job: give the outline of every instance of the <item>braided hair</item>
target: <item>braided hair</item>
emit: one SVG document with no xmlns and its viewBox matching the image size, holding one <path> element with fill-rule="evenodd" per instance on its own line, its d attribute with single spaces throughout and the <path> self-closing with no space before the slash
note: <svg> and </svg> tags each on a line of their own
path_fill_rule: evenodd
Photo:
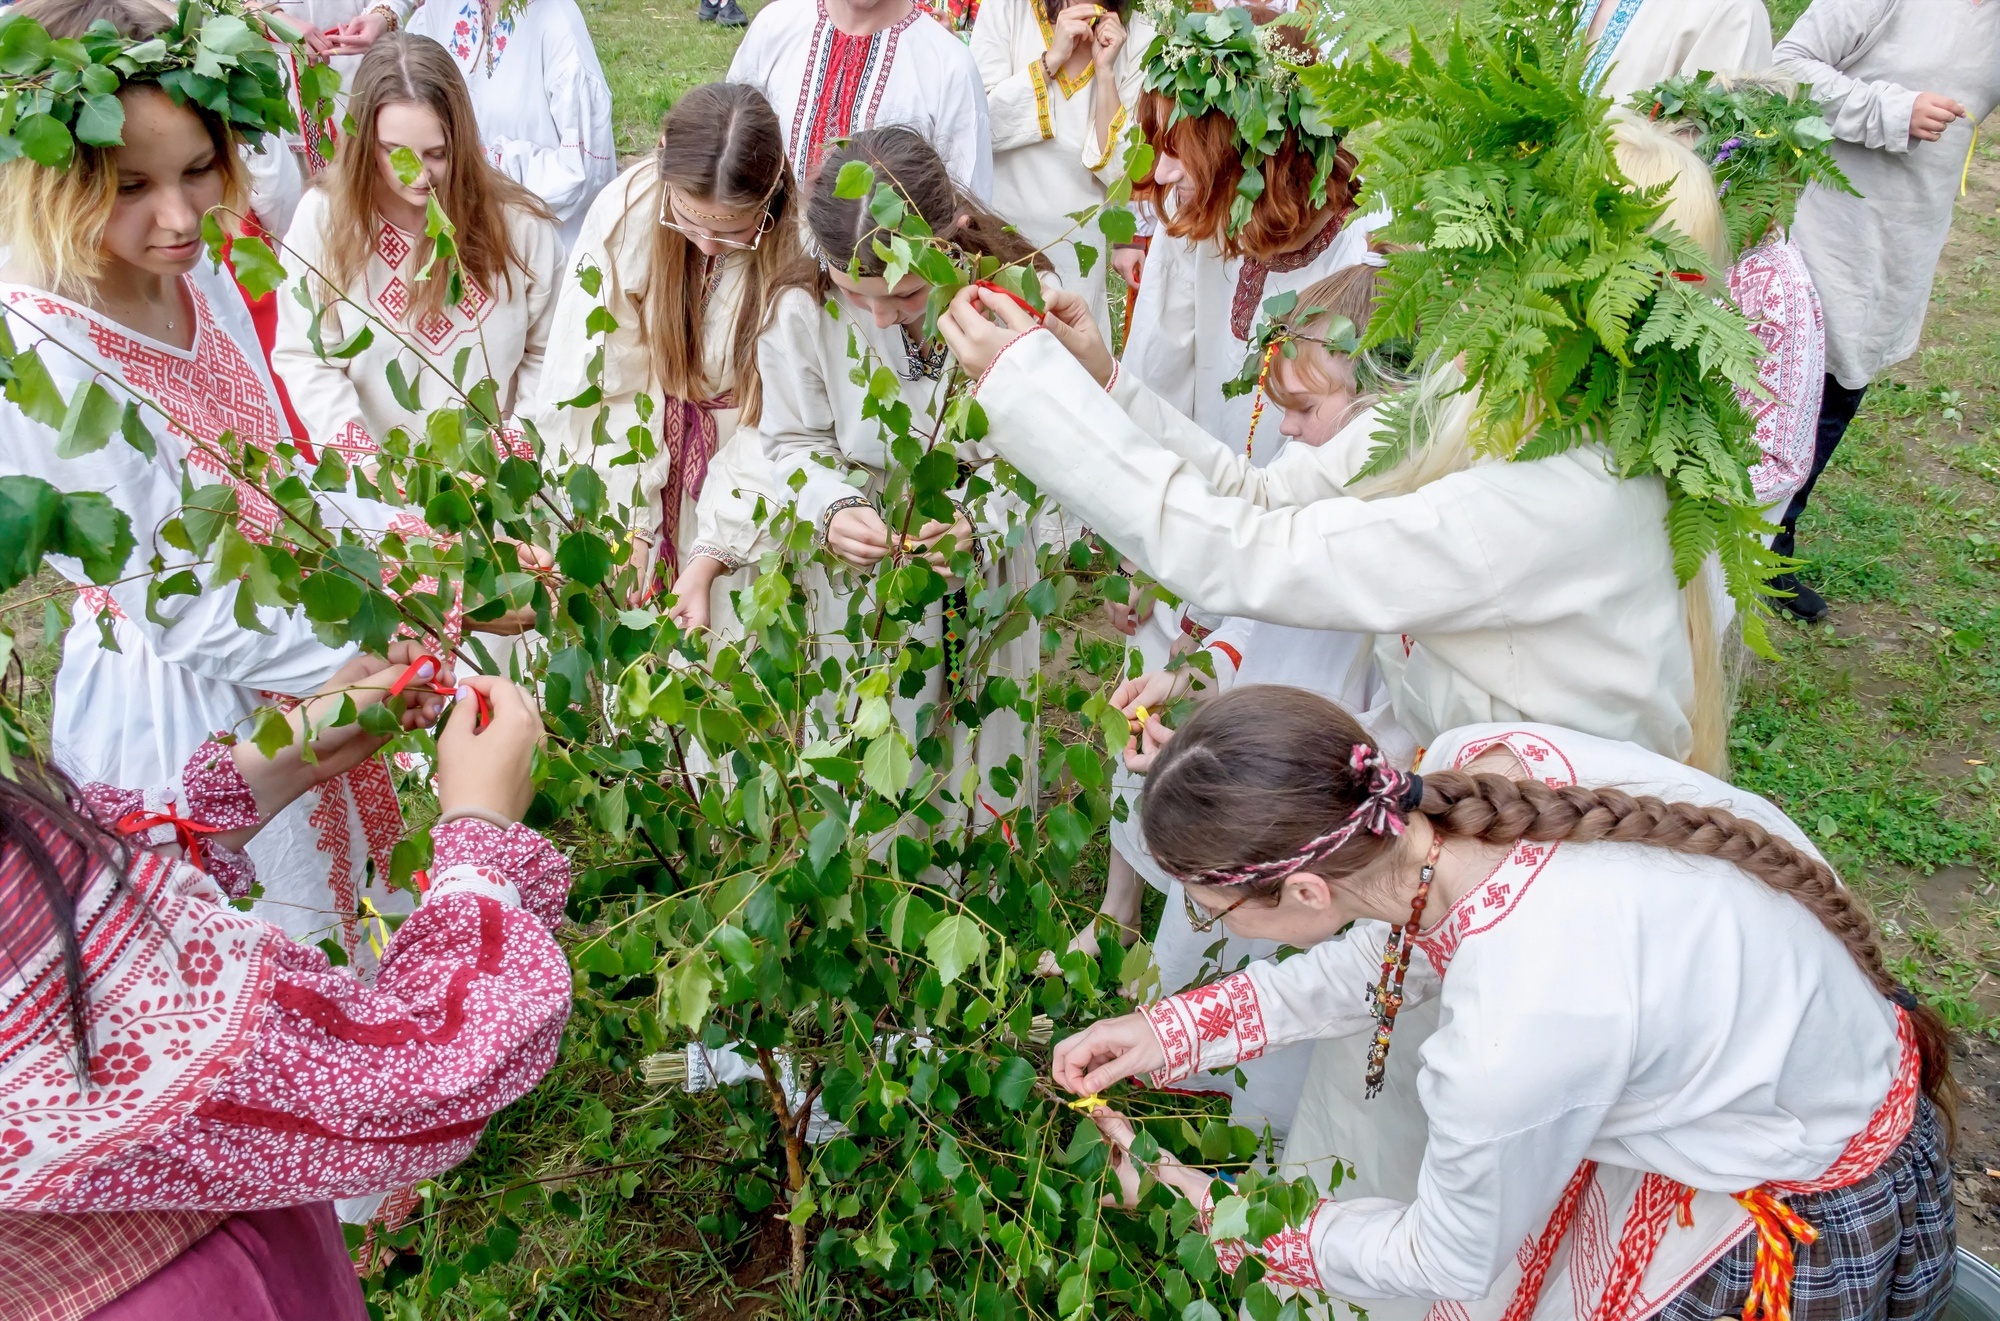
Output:
<svg viewBox="0 0 2000 1321">
<path fill-rule="evenodd" d="M 1141 796 L 1147 846 L 1168 872 L 1202 883 L 1273 896 L 1296 870 L 1336 879 L 1361 872 L 1398 846 L 1397 832 L 1338 828 L 1382 794 L 1381 775 L 1363 768 L 1353 749 L 1368 737 L 1348 713 L 1316 694 L 1283 686 L 1250 686 L 1208 702 L 1176 735 L 1155 763 Z M 1720 807 L 1632 794 L 1612 787 L 1551 786 L 1532 779 L 1450 770 L 1425 775 L 1399 792 L 1440 834 L 1506 846 L 1521 841 L 1634 843 L 1727 862 L 1806 907 L 1843 945 L 1876 990 L 1905 1009 L 1920 1048 L 1922 1085 L 1955 1139 L 1957 1086 L 1950 1073 L 1950 1030 L 1936 1010 L 1916 999 L 1887 968 L 1872 915 L 1825 863 L 1758 823 Z M 1323 839 L 1339 841 L 1321 852 L 1312 846 Z"/>
</svg>

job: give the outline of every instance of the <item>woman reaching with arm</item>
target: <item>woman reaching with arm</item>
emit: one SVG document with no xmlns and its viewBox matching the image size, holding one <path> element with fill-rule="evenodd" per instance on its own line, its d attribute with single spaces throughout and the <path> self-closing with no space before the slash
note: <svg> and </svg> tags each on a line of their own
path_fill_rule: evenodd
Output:
<svg viewBox="0 0 2000 1321">
<path fill-rule="evenodd" d="M 1947 1152 L 1955 1096 L 1945 1026 L 1885 969 L 1872 923 L 1792 822 L 1768 802 L 1651 751 L 1550 726 L 1512 723 L 1445 731 L 1433 742 L 1422 777 L 1395 772 L 1340 709 L 1306 693 L 1252 688 L 1206 705 L 1157 759 L 1143 798 L 1156 857 L 1187 881 L 1191 901 L 1235 930 L 1311 948 L 1080 1032 L 1057 1046 L 1052 1071 L 1059 1084 L 1087 1095 L 1144 1072 L 1158 1085 L 1301 1038 L 1349 1035 L 1372 1041 L 1366 1083 L 1408 1045 L 1396 1031 L 1398 1009 L 1435 998 L 1443 1024 L 1423 1047 L 1416 1093 L 1430 1131 L 1414 1198 L 1322 1203 L 1305 1223 L 1264 1244 L 1220 1243 L 1225 1270 L 1258 1253 L 1273 1282 L 1355 1298 L 1435 1299 L 1466 1320 L 1647 1315 L 1682 1321 L 1728 1314 L 1933 1317 L 1951 1291 L 1954 1213 Z M 1207 1209 L 1211 1177 L 1163 1157 L 1149 1172 Z M 1098 1122 L 1122 1150 L 1132 1129 L 1103 1108 Z"/>
<path fill-rule="evenodd" d="M 290 715 L 297 740 L 313 742 L 314 762 L 293 747 L 270 761 L 246 743 L 203 745 L 175 784 L 144 794 L 95 785 L 79 789 L 52 771 L 0 784 L 0 1039 L 13 1043 L 0 1064 L 0 1223 L 13 1271 L 42 1282 L 35 1303 L 109 1321 L 197 1320 L 230 1297 L 255 1321 L 310 1315 L 357 1321 L 367 1313 L 329 1201 L 434 1176 L 469 1154 L 488 1117 L 530 1089 L 551 1064 L 570 1005 L 570 971 L 551 934 L 568 891 L 568 863 L 518 819 L 528 804 L 541 719 L 518 687 L 478 676 L 447 692 L 448 674 L 363 659 Z M 381 743 L 354 723 L 328 728 L 340 707 L 381 704 L 405 676 L 426 686 L 400 715 L 405 728 L 435 721 L 446 696 L 459 697 L 437 741 L 440 812 L 428 893 L 396 933 L 370 982 L 225 902 L 255 878 L 239 847 L 267 820 L 314 783 L 372 753 Z"/>
</svg>

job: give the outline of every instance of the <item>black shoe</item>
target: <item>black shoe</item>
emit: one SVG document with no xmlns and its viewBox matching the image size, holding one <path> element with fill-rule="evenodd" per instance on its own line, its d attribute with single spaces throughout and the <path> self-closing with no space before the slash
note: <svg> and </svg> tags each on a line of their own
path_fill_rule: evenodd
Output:
<svg viewBox="0 0 2000 1321">
<path fill-rule="evenodd" d="M 717 20 L 722 27 L 745 27 L 749 21 L 737 0 L 727 0 L 721 7 Z"/>
<path fill-rule="evenodd" d="M 716 22 L 721 11 L 721 5 L 719 0 L 700 0 L 697 15 L 698 22 Z"/>
<path fill-rule="evenodd" d="M 1817 623 L 1825 619 L 1829 611 L 1828 604 L 1821 594 L 1794 574 L 1784 574 L 1772 579 L 1771 586 L 1775 589 L 1792 595 L 1777 598 L 1777 604 L 1800 621 L 1806 623 Z"/>
</svg>

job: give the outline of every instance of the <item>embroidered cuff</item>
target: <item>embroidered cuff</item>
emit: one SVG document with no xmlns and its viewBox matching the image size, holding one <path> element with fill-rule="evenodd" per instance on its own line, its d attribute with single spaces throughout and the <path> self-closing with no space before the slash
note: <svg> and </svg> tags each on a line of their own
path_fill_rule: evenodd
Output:
<svg viewBox="0 0 2000 1321">
<path fill-rule="evenodd" d="M 1035 100 L 1039 133 L 1042 140 L 1046 141 L 1054 137 L 1053 132 L 1047 74 L 1043 58 L 1038 55 L 1029 65 L 1029 77 Z"/>
<path fill-rule="evenodd" d="M 751 561 L 711 542 L 698 541 L 689 549 L 688 560 L 698 557 L 706 557 L 723 564 L 727 572 L 735 572 L 749 565 Z"/>
<path fill-rule="evenodd" d="M 1042 327 L 1021 332 L 1001 346 L 973 386 L 971 394 L 976 397 L 994 370 L 1002 360 L 1007 351 L 1023 340 L 1039 332 L 1046 333 Z"/>
<path fill-rule="evenodd" d="M 866 496 L 852 495 L 839 498 L 829 502 L 822 512 L 817 522 L 814 538 L 815 546 L 820 549 L 826 548 L 831 520 L 839 512 L 845 509 L 859 507 L 872 507 L 873 502 Z"/>
<path fill-rule="evenodd" d="M 518 823 L 504 831 L 487 822 L 467 816 L 433 828 L 434 857 L 430 870 L 431 884 L 423 902 L 433 902 L 445 894 L 464 891 L 479 894 L 525 908 L 552 929 L 561 918 L 571 879 L 569 861 L 536 832 Z"/>
<path fill-rule="evenodd" d="M 1269 1042 L 1255 988 L 1247 973 L 1236 973 L 1215 982 L 1174 995 L 1141 1010 L 1161 1045 L 1165 1062 L 1148 1080 L 1155 1087 L 1165 1087 L 1198 1071 L 1225 1068 L 1260 1056 Z"/>
<path fill-rule="evenodd" d="M 1120 381 L 1122 368 L 1118 359 L 1114 358 L 1112 362 L 1112 370 L 1109 379 L 1105 382 L 1103 387 L 1107 394 L 1114 394 Z"/>
<path fill-rule="evenodd" d="M 1126 122 L 1126 111 L 1122 103 L 1117 110 L 1107 130 L 1103 154 L 1093 162 L 1086 156 L 1083 161 L 1085 168 L 1093 173 L 1103 170 L 1108 166 L 1117 149 L 1120 137 Z"/>
</svg>

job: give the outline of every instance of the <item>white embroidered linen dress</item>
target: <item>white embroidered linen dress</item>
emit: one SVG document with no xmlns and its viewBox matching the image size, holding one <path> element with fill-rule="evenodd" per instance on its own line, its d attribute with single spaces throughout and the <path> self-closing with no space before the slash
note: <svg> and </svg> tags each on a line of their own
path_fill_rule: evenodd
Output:
<svg viewBox="0 0 2000 1321">
<path fill-rule="evenodd" d="M 485 152 L 496 167 L 542 199 L 556 217 L 564 246 L 574 242 L 594 196 L 618 173 L 610 94 L 588 28 L 575 0 L 527 0 L 502 20 L 479 0 L 428 0 L 409 18 L 408 31 L 434 39 L 450 51 L 467 81 Z"/>
<path fill-rule="evenodd" d="M 857 37 L 838 31 L 821 0 L 772 0 L 754 17 L 729 67 L 728 80 L 756 87 L 774 109 L 785 132 L 788 159 L 808 190 L 828 143 L 869 128 L 902 125 L 914 129 L 935 148 L 956 184 L 982 201 L 993 192 L 993 140 L 979 67 L 958 37 L 920 6 L 882 32 Z"/>
<path fill-rule="evenodd" d="M 309 267 L 325 271 L 330 208 L 327 192 L 315 188 L 302 203 L 287 244 L 298 257 L 292 278 L 278 298 L 279 330 L 271 358 L 314 442 L 355 456 L 374 452 L 393 427 L 422 436 L 428 411 L 459 400 L 452 386 L 458 354 L 470 349 L 463 380 L 466 389 L 488 375 L 498 384 L 503 419 L 510 419 L 535 400 L 562 270 L 562 249 L 553 224 L 528 212 L 509 209 L 508 234 L 528 269 L 512 269 L 510 283 L 489 291 L 468 279 L 462 302 L 408 321 L 420 259 L 418 237 L 376 217 L 376 243 L 359 286 L 345 293 L 365 308 L 368 316 L 327 293 Z M 301 288 L 323 310 L 319 322 L 320 341 L 331 350 L 365 326 L 373 328 L 371 343 L 349 359 L 321 358 L 310 343 L 313 315 L 298 301 Z M 390 387 L 387 370 L 392 361 L 415 387 L 420 410 L 405 409 Z"/>
<path fill-rule="evenodd" d="M 1143 56 L 1154 35 L 1150 21 L 1135 13 L 1113 68 L 1119 103 L 1103 142 L 1099 141 L 1096 116 L 1097 68 L 1093 63 L 1075 78 L 1047 75 L 1041 58 L 1050 47 L 1052 28 L 1040 0 L 984 0 L 969 43 L 985 86 L 993 143 L 993 208 L 1048 255 L 1060 274 L 1063 286 L 1087 299 L 1107 343 L 1111 340 L 1106 275 L 1110 248 L 1094 221 L 1078 224 L 1069 214 L 1102 205 L 1106 188 L 1123 176 L 1125 153 L 1120 142 L 1143 77 Z M 1081 242 L 1097 252 L 1090 274 L 1083 274 L 1074 244 Z"/>
<path fill-rule="evenodd" d="M 77 779 L 142 789 L 173 780 L 194 751 L 217 732 L 247 733 L 247 717 L 274 698 L 316 692 L 355 651 L 321 644 L 303 613 L 259 609 L 267 635 L 244 629 L 234 621 L 235 585 L 207 587 L 197 596 L 166 596 L 149 608 L 144 575 L 103 589 L 92 586 L 76 561 L 53 555 L 50 564 L 82 587 L 54 686 L 51 743 L 55 761 Z M 182 279 L 195 331 L 189 350 L 150 339 L 75 303 L 27 286 L 0 283 L 11 335 L 23 349 L 41 344 L 40 357 L 65 397 L 93 377 L 119 398 L 151 399 L 204 439 L 232 430 L 242 441 L 269 449 L 285 434 L 274 389 L 241 297 L 230 275 L 203 262 Z M 387 915 L 409 912 L 410 897 L 387 887 L 389 855 L 403 828 L 390 773 L 377 758 L 291 804 L 249 846 L 265 890 L 254 915 L 309 943 L 331 936 L 357 961 L 366 962 L 366 934 L 355 913 L 364 897 Z M 125 574 L 136 573 L 158 552 L 169 574 L 194 558 L 161 539 L 160 528 L 181 514 L 183 477 L 198 486 L 224 480 L 221 466 L 141 403 L 156 452 L 150 459 L 117 436 L 93 454 L 58 458 L 55 433 L 9 404 L 0 405 L 0 471 L 37 477 L 67 492 L 101 492 L 129 518 L 136 543 Z M 280 516 L 260 490 L 238 485 L 239 524 L 251 538 L 267 538 Z M 371 502 L 320 493 L 327 524 L 379 527 L 383 510 Z M 100 645 L 100 613 L 118 649 Z M 373 857 L 380 883 L 370 881 L 364 865 Z"/>
<path fill-rule="evenodd" d="M 1772 1182 L 1810 1184 L 1886 1155 L 1914 1115 L 1918 1087 L 1896 1011 L 1806 907 L 1724 862 L 1632 843 L 1523 843 L 1418 937 L 1405 1002 L 1439 1001 L 1442 1024 L 1423 1046 L 1416 1090 L 1430 1130 L 1414 1199 L 1325 1200 L 1308 1222 L 1261 1247 L 1274 1281 L 1355 1298 L 1444 1298 L 1429 1314 L 1438 1321 L 1491 1321 L 1514 1303 L 1525 1271 L 1545 1271 L 1531 1316 L 1547 1321 L 1592 1315 L 1625 1235 L 1652 1226 L 1660 1242 L 1623 1316 L 1650 1316 L 1752 1228 L 1732 1194 Z M 1370 922 L 1282 964 L 1267 963 L 1146 1010 L 1168 1056 L 1159 1083 L 1303 1038 L 1370 1033 L 1374 1022 L 1362 992 L 1377 981 L 1386 923 Z M 1536 778 L 1724 807 L 1813 854 L 1811 841 L 1770 802 L 1639 747 L 1544 725 L 1499 723 L 1442 732 L 1426 764 L 1461 767 L 1501 744 Z M 1584 1191 L 1561 1243 L 1539 1242 L 1561 1195 L 1575 1183 Z M 1689 1223 L 1676 1219 L 1676 1184 L 1693 1189 Z M 1390 1057 L 1409 1048 L 1398 1025 Z"/>
<path fill-rule="evenodd" d="M 1403 729 L 1423 743 L 1471 719 L 1527 719 L 1562 710 L 1569 724 L 1681 757 L 1692 747 L 1687 713 L 1693 687 L 1684 611 L 1664 532 L 1665 491 L 1652 479 L 1620 480 L 1590 448 L 1535 462 L 1483 462 L 1403 496 L 1360 501 L 1343 494 L 1346 456 L 1374 424 L 1366 415 L 1322 448 L 1292 447 L 1261 472 L 1121 370 L 1107 392 L 1048 334 L 1034 330 L 1010 343 L 982 377 L 976 392 L 989 421 L 988 446 L 1178 593 L 1227 612 L 1296 626 L 1370 632 Z"/>
<path fill-rule="evenodd" d="M 1630 96 L 1668 79 L 1701 71 L 1760 72 L 1770 66 L 1773 50 L 1770 16 L 1763 0 L 1601 0 L 1613 10 L 1593 48 L 1588 66 L 1592 75 L 1603 73 L 1597 92 L 1622 105 Z M 1586 8 L 1585 24 L 1591 23 L 1597 7 Z"/>
<path fill-rule="evenodd" d="M 823 532 L 829 507 L 843 497 L 876 497 L 891 459 L 881 424 L 863 414 L 867 388 L 851 380 L 850 338 L 899 381 L 902 402 L 912 411 L 911 431 L 920 436 L 930 432 L 953 364 L 945 358 L 941 380 L 928 377 L 912 365 L 900 327 L 881 329 L 834 293 L 835 317 L 805 289 L 790 289 L 781 295 L 759 346 L 764 413 L 756 429 L 770 461 L 778 490 L 790 492 L 795 478 L 801 479 L 793 505 L 799 520 Z M 1036 784 L 1030 730 L 1004 710 L 988 717 L 970 736 L 954 721 L 951 760 L 941 783 L 956 789 L 968 766 L 977 767 L 982 786 L 979 803 L 962 805 L 980 829 L 1019 803 L 993 789 L 987 773 L 1018 756 L 1026 768 L 1020 785 Z M 984 555 L 983 590 L 1022 591 L 1035 581 L 1034 549 L 1021 500 L 995 482 L 995 488 L 967 508 Z M 1032 628 L 996 649 L 987 672 L 1012 678 L 1026 688 L 1039 670 L 1039 632 Z M 941 666 L 928 673 L 924 688 L 913 698 L 895 697 L 890 704 L 901 727 L 912 732 L 918 712 L 945 696 Z M 823 633 L 835 632 L 846 617 L 847 587 L 834 585 L 820 606 Z M 978 468 L 992 482 L 992 451 L 974 444 L 959 451 L 960 466 Z M 941 603 L 914 634 L 934 642 L 942 630 Z M 837 577 L 852 580 L 852 571 L 842 568 Z M 864 592 L 873 572 L 861 576 Z"/>
<path fill-rule="evenodd" d="M 2000 4 L 1960 0 L 1818 0 L 1779 42 L 1773 57 L 1784 71 L 1809 83 L 1836 137 L 1829 149 L 1860 197 L 1810 185 L 1801 198 L 1792 229 L 1825 308 L 1828 372 L 1848 388 L 1860 388 L 1916 351 L 1938 258 L 1950 230 L 1955 200 L 1977 125 L 2000 103 Z M 1914 139 L 1908 129 L 1918 93 L 1938 93 L 1963 103 L 1969 115 L 1953 122 L 1936 142 Z"/>
<path fill-rule="evenodd" d="M 734 372 L 731 343 L 751 254 L 732 251 L 716 259 L 702 317 L 703 367 L 714 406 L 705 409 L 715 440 L 696 494 L 673 482 L 676 457 L 663 432 L 672 402 L 655 379 L 642 316 L 660 200 L 656 162 L 648 157 L 625 172 L 599 195 L 585 220 L 556 305 L 535 411 L 536 424 L 546 442 L 574 460 L 594 463 L 613 502 L 630 510 L 631 528 L 657 541 L 664 523 L 663 492 L 675 488 L 675 548 L 681 568 L 698 554 L 719 560 L 732 572 L 712 585 L 713 602 L 748 584 L 743 571 L 761 551 L 755 513 L 760 497 L 770 514 L 789 503 L 789 492 L 777 485 L 759 436 L 739 427 L 740 403 L 726 393 Z M 647 428 L 660 446 L 649 463 L 612 465 L 633 427 Z M 590 387 L 592 364 L 601 348 L 600 405 L 562 407 Z M 586 323 L 600 305 L 617 324 L 603 335 L 592 335 Z M 587 268 L 601 272 L 599 293 L 590 295 L 578 277 Z M 637 400 L 644 393 L 654 405 L 650 422 L 641 422 Z M 610 448 L 592 440 L 601 409 Z"/>
</svg>

